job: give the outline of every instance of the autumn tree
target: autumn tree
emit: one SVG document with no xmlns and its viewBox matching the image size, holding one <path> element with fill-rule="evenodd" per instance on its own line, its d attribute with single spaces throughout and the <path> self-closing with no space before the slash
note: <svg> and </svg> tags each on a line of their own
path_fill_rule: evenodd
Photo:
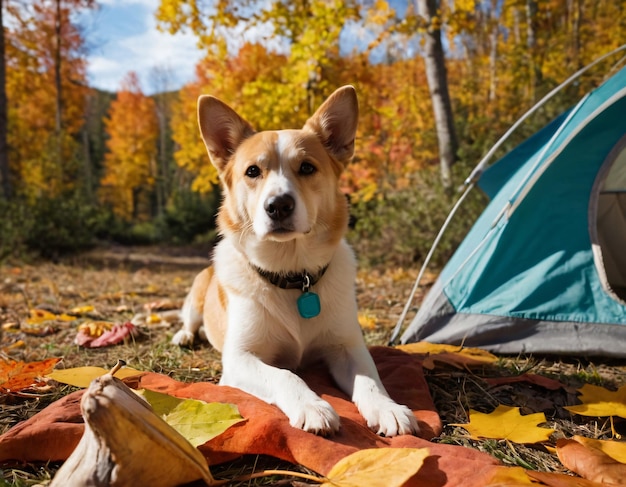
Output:
<svg viewBox="0 0 626 487">
<path fill-rule="evenodd" d="M 156 168 L 158 125 L 155 101 L 143 94 L 136 72 L 130 72 L 124 79 L 116 98 L 111 104 L 109 113 L 104 122 L 109 139 L 106 144 L 108 151 L 105 155 L 105 173 L 101 183 L 101 196 L 104 202 L 110 205 L 118 216 L 125 220 L 144 219 L 151 217 L 150 200 L 157 172 Z"/>
<path fill-rule="evenodd" d="M 77 186 L 80 169 L 77 153 L 78 145 L 76 137 L 82 127 L 86 89 L 86 75 L 83 39 L 77 27 L 70 21 L 71 9 L 83 4 L 65 2 L 60 6 L 54 1 L 43 1 L 25 5 L 17 2 L 9 2 L 5 11 L 11 19 L 10 27 L 6 29 L 6 87 L 8 103 L 8 143 L 11 150 L 11 169 L 19 183 L 18 191 L 32 199 L 43 195 L 54 196 Z M 60 117 L 63 130 L 57 131 L 58 91 L 54 89 L 59 79 L 64 93 L 64 109 Z M 60 44 L 57 40 L 57 31 L 63 40 Z M 60 14 L 61 22 L 56 21 Z"/>
<path fill-rule="evenodd" d="M 329 0 L 274 0 L 270 2 L 255 0 L 217 2 L 215 6 L 193 0 L 161 0 L 157 15 L 160 25 L 172 33 L 188 27 L 198 38 L 200 44 L 207 48 L 209 55 L 234 56 L 241 45 L 240 31 L 259 32 L 255 39 L 244 34 L 244 41 L 272 46 L 273 51 L 288 52 L 288 62 L 281 69 L 281 82 L 264 91 L 271 97 L 265 103 L 280 105 L 284 111 L 293 110 L 298 120 L 306 118 L 332 90 L 324 76 L 324 71 L 330 67 L 339 50 L 339 37 L 346 22 L 358 16 L 357 1 Z M 226 42 L 225 49 L 218 53 L 213 49 L 222 42 Z"/>
</svg>

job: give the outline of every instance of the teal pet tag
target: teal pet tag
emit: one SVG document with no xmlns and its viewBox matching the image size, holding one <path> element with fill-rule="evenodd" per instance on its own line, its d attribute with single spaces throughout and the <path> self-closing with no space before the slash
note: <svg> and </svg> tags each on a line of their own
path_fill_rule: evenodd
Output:
<svg viewBox="0 0 626 487">
<path fill-rule="evenodd" d="M 319 296 L 315 293 L 307 291 L 301 294 L 297 301 L 298 310 L 301 317 L 308 319 L 313 318 L 319 315 L 321 311 L 321 306 Z"/>
</svg>

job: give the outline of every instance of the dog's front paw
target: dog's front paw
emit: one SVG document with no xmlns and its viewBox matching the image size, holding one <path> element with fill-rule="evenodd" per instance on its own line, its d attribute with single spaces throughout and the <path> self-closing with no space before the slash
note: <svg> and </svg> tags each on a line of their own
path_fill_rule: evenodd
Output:
<svg viewBox="0 0 626 487">
<path fill-rule="evenodd" d="M 411 434 L 418 435 L 420 431 L 417 421 L 411 410 L 407 407 L 396 403 L 392 400 L 386 397 L 374 402 L 377 404 L 370 404 L 363 408 L 361 412 L 366 420 L 369 427 L 380 435 L 387 437 L 391 437 L 404 434 Z"/>
<path fill-rule="evenodd" d="M 292 426 L 308 432 L 325 436 L 334 433 L 339 430 L 340 422 L 339 416 L 329 403 L 320 398 L 303 405 L 294 412 L 288 415 Z"/>
<path fill-rule="evenodd" d="M 184 329 L 181 329 L 175 334 L 171 340 L 173 344 L 181 346 L 189 346 L 193 344 L 194 338 L 194 334 Z"/>
</svg>

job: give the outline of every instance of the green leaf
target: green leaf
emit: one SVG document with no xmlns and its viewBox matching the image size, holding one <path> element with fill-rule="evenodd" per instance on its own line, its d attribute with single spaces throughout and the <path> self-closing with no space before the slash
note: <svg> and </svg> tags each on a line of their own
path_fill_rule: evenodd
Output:
<svg viewBox="0 0 626 487">
<path fill-rule="evenodd" d="M 365 485 L 369 487 L 400 487 L 420 469 L 424 461 L 430 454 L 429 449 L 425 448 L 418 449 L 404 448 L 377 448 L 358 451 L 342 459 L 331 469 L 323 486 L 348 487 L 361 487 Z"/>
<path fill-rule="evenodd" d="M 191 443 L 195 447 L 203 444 L 224 432 L 231 426 L 245 420 L 240 414 L 235 405 L 223 403 L 207 403 L 203 401 L 192 399 L 182 399 L 145 389 L 137 391 L 152 407 L 155 413 L 163 419 Z"/>
</svg>

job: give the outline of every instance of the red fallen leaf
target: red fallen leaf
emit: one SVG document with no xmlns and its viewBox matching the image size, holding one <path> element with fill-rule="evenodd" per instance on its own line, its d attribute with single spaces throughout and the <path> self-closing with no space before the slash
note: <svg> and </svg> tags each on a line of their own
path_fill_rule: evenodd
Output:
<svg viewBox="0 0 626 487">
<path fill-rule="evenodd" d="M 99 337 L 95 338 L 80 330 L 75 339 L 75 343 L 81 346 L 89 348 L 99 348 L 118 344 L 124 341 L 127 337 L 137 335 L 137 328 L 132 323 L 128 322 L 127 323 L 115 325 L 112 329 L 105 332 Z"/>
<path fill-rule="evenodd" d="M 522 375 L 511 377 L 507 377 L 487 378 L 483 380 L 491 385 L 495 385 L 510 384 L 520 382 L 524 382 L 539 386 L 549 390 L 557 390 L 561 388 L 567 389 L 567 387 L 559 381 L 534 374 L 522 374 Z"/>
<path fill-rule="evenodd" d="M 11 361 L 0 361 L 0 393 L 13 393 L 22 391 L 29 388 L 45 385 L 45 381 L 43 377 L 52 371 L 56 363 L 60 361 L 60 358 L 52 358 L 44 360 L 30 363 Z"/>
</svg>

